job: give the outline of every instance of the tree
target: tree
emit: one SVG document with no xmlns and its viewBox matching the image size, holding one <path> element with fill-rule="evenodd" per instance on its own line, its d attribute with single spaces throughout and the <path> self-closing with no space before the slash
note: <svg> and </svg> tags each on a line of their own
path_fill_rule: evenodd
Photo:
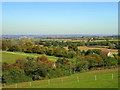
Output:
<svg viewBox="0 0 120 90">
<path fill-rule="evenodd" d="M 2 50 L 9 50 L 9 48 L 12 44 L 13 43 L 9 42 L 2 41 Z"/>
<path fill-rule="evenodd" d="M 94 54 L 95 53 L 99 55 L 101 54 L 101 50 L 99 49 L 94 49 L 92 50 Z"/>
<path fill-rule="evenodd" d="M 118 49 L 120 49 L 120 41 L 117 41 L 119 42 L 115 44 L 115 48 Z"/>
<path fill-rule="evenodd" d="M 48 61 L 48 58 L 44 56 L 40 56 L 42 57 L 37 57 L 37 62 L 42 61 L 42 62 L 47 61 Z"/>
<path fill-rule="evenodd" d="M 88 70 L 89 65 L 88 61 L 82 60 L 83 61 L 79 61 L 76 65 L 75 70 L 75 72 L 85 71 L 83 70 Z"/>
<path fill-rule="evenodd" d="M 25 51 L 27 53 L 32 53 L 32 47 L 27 47 Z"/>
<path fill-rule="evenodd" d="M 33 61 L 34 60 L 36 60 L 32 57 L 28 57 L 25 59 Z"/>
<path fill-rule="evenodd" d="M 20 58 L 16 60 L 16 63 L 21 65 L 24 66 L 26 65 L 24 64 L 28 61 L 27 60 L 23 58 Z"/>
<path fill-rule="evenodd" d="M 48 73 L 49 69 L 51 69 L 51 67 L 49 67 L 49 65 L 47 63 L 34 61 L 28 61 L 25 66 L 26 66 L 24 70 L 25 70 L 26 75 L 29 76 L 34 80 L 40 80 L 44 78 L 47 78 L 48 77 Z"/>
<path fill-rule="evenodd" d="M 39 46 L 37 45 L 38 46 L 33 46 L 32 51 L 34 53 L 43 54 L 45 51 L 44 47 Z"/>
<path fill-rule="evenodd" d="M 59 46 L 53 48 L 54 53 L 53 54 L 58 57 L 62 57 L 65 50 L 65 49 Z"/>
<path fill-rule="evenodd" d="M 2 72 L 9 71 L 10 69 L 10 65 L 7 63 L 3 63 L 2 66 Z"/>
<path fill-rule="evenodd" d="M 48 50 L 46 52 L 47 55 L 54 55 L 54 49 L 52 48 L 48 48 Z"/>
<path fill-rule="evenodd" d="M 14 82 L 15 84 L 15 82 L 19 83 L 17 82 L 30 81 L 31 80 L 30 77 L 26 76 L 23 69 L 18 68 L 20 67 L 14 66 L 16 67 L 11 67 L 9 71 L 6 71 L 2 73 L 2 79 L 4 83 L 10 83 Z"/>
<path fill-rule="evenodd" d="M 8 51 L 13 51 L 11 52 L 16 51 L 21 51 L 20 48 L 20 46 L 16 45 L 12 45 L 11 47 L 10 45 Z"/>
<path fill-rule="evenodd" d="M 56 63 L 59 63 L 65 65 L 70 65 L 71 62 L 69 62 L 71 61 L 66 58 L 59 58 Z"/>
<path fill-rule="evenodd" d="M 115 48 L 114 47 L 114 45 L 113 44 L 109 42 L 108 44 L 108 48 L 111 49 Z"/>
<path fill-rule="evenodd" d="M 37 46 L 33 46 L 32 51 L 34 53 L 38 53 L 39 49 L 39 48 L 38 44 Z"/>
<path fill-rule="evenodd" d="M 24 45 L 26 47 L 30 47 L 34 45 L 32 42 L 25 42 Z"/>
<path fill-rule="evenodd" d="M 86 51 L 85 55 L 93 54 L 97 54 L 100 55 L 101 54 L 101 50 L 97 49 L 90 49 Z"/>
<path fill-rule="evenodd" d="M 25 42 L 23 45 L 23 51 L 27 53 L 32 53 L 32 49 L 34 45 L 32 42 Z"/>
<path fill-rule="evenodd" d="M 103 60 L 100 55 L 96 54 L 90 54 L 85 57 L 89 64 L 89 68 L 99 66 L 103 66 L 104 64 Z"/>
<path fill-rule="evenodd" d="M 111 67 L 112 66 L 117 66 L 118 64 L 118 60 L 113 57 L 108 57 L 103 61 L 105 62 L 105 66 Z"/>
<path fill-rule="evenodd" d="M 59 58 L 56 63 L 57 69 L 59 69 L 63 71 L 65 75 L 71 74 L 72 70 L 72 65 L 71 61 L 66 58 Z"/>
<path fill-rule="evenodd" d="M 75 51 L 71 50 L 69 50 L 67 54 L 67 57 L 70 58 L 74 58 L 75 57 L 77 53 Z"/>
<path fill-rule="evenodd" d="M 86 57 L 84 55 L 78 54 L 76 58 L 76 63 L 80 62 L 81 61 L 85 61 L 86 59 Z"/>
<path fill-rule="evenodd" d="M 93 54 L 93 51 L 90 49 L 86 51 L 85 55 L 92 54 Z"/>
<path fill-rule="evenodd" d="M 68 47 L 69 51 L 71 49 L 74 51 L 78 51 L 78 48 L 76 44 L 70 44 Z"/>
</svg>

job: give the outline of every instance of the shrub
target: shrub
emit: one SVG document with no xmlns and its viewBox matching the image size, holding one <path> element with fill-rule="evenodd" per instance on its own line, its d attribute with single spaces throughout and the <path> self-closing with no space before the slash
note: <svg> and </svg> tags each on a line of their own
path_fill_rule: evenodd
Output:
<svg viewBox="0 0 120 90">
<path fill-rule="evenodd" d="M 37 60 L 38 61 L 48 61 L 48 58 L 44 56 L 40 56 L 42 57 L 38 57 Z"/>
<path fill-rule="evenodd" d="M 3 72 L 2 77 L 3 82 L 6 83 L 20 82 L 29 81 L 31 80 L 31 78 L 25 75 L 24 70 L 25 69 L 20 69 L 19 67 L 15 66 L 14 67 L 10 67 L 12 68 L 8 71 Z"/>
</svg>

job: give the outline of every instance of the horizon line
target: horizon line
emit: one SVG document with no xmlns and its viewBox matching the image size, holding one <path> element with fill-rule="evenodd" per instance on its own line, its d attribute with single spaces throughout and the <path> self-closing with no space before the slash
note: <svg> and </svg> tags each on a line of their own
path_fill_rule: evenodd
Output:
<svg viewBox="0 0 120 90">
<path fill-rule="evenodd" d="M 8 35 L 13 36 L 11 35 L 20 36 L 25 36 L 23 35 L 30 36 L 41 36 L 44 35 L 42 36 L 47 35 L 95 35 L 93 36 L 98 35 L 106 35 L 104 36 L 109 35 L 120 35 L 120 34 L 2 34 L 2 36 Z"/>
</svg>

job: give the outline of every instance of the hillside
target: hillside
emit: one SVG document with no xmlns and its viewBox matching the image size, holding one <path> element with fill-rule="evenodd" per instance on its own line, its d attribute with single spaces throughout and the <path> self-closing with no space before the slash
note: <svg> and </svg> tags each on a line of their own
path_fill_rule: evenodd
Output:
<svg viewBox="0 0 120 90">
<path fill-rule="evenodd" d="M 46 80 L 41 80 L 29 82 L 27 82 L 16 84 L 6 86 L 3 88 L 118 88 L 118 73 L 117 69 L 106 69 L 104 70 L 99 70 L 87 72 L 74 74 L 74 75 L 63 77 L 57 78 Z"/>
<path fill-rule="evenodd" d="M 16 60 L 16 59 L 20 58 L 24 58 L 31 57 L 35 58 L 39 56 L 42 56 L 42 54 L 34 54 L 30 53 L 16 52 L 12 52 L 4 51 L 0 51 L 2 54 L 2 62 L 10 63 L 14 63 Z M 59 58 L 58 57 L 45 55 L 45 56 L 49 58 L 49 60 L 54 62 L 55 61 Z"/>
</svg>

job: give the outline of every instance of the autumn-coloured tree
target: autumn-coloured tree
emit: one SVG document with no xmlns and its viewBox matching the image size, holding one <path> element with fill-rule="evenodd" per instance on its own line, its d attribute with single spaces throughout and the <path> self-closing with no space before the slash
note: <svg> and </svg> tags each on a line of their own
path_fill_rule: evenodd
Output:
<svg viewBox="0 0 120 90">
<path fill-rule="evenodd" d="M 37 57 L 37 62 L 42 61 L 42 62 L 47 61 L 48 61 L 48 58 L 44 56 L 40 56 L 42 57 Z"/>
</svg>

